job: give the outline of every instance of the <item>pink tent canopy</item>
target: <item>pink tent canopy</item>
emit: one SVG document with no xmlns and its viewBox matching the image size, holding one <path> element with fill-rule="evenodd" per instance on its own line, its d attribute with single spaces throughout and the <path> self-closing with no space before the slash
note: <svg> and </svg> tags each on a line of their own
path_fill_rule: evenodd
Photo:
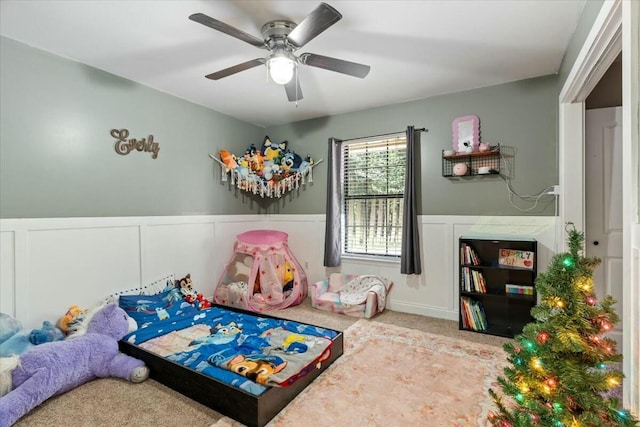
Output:
<svg viewBox="0 0 640 427">
<path fill-rule="evenodd" d="M 307 279 L 305 273 L 287 245 L 288 234 L 284 232 L 271 230 L 253 230 L 238 235 L 234 247 L 234 251 L 226 265 L 214 292 L 214 301 L 218 304 L 259 312 L 281 309 L 294 305 L 300 304 L 307 294 Z"/>
</svg>

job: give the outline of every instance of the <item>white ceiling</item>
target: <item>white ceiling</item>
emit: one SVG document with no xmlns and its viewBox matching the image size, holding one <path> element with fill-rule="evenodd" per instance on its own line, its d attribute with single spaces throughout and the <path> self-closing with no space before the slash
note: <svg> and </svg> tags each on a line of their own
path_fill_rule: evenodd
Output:
<svg viewBox="0 0 640 427">
<path fill-rule="evenodd" d="M 1 0 L 0 31 L 2 35 L 103 70 L 252 123 L 267 126 L 359 110 L 512 81 L 556 73 L 586 0 L 494 0 L 355 1 L 333 0 L 326 1 L 343 15 L 342 19 L 304 46 L 297 54 L 309 52 L 370 65 L 371 71 L 365 80 L 308 66 L 300 67 L 300 83 L 304 98 L 297 103 L 288 102 L 283 88 L 267 80 L 265 67 L 261 66 L 215 81 L 204 78 L 206 74 L 249 60 L 266 56 L 266 51 L 187 19 L 190 14 L 201 12 L 260 38 L 262 24 L 275 19 L 286 19 L 297 23 L 319 5 L 320 1 L 262 0 L 256 1 L 86 0 Z"/>
</svg>

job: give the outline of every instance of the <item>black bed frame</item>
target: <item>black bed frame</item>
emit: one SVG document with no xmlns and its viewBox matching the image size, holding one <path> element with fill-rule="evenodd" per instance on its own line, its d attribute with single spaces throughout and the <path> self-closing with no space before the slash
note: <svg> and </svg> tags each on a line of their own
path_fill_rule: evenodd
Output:
<svg viewBox="0 0 640 427">
<path fill-rule="evenodd" d="M 343 333 L 336 330 L 338 334 L 334 340 L 329 358 L 322 362 L 320 366 L 287 387 L 270 387 L 259 396 L 256 396 L 230 385 L 152 353 L 136 345 L 123 341 L 119 342 L 120 350 L 124 353 L 141 360 L 149 367 L 151 378 L 196 401 L 238 421 L 250 427 L 263 427 L 319 375 L 323 372 L 339 357 L 343 354 Z M 263 317 L 280 318 L 262 313 L 255 313 L 224 306 L 214 305 L 221 308 Z"/>
</svg>

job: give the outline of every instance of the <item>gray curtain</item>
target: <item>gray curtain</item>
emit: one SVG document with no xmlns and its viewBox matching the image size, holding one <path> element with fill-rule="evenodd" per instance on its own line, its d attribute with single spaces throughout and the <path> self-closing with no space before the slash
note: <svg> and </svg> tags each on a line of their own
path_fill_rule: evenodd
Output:
<svg viewBox="0 0 640 427">
<path fill-rule="evenodd" d="M 328 141 L 328 163 L 327 186 L 325 240 L 324 263 L 324 267 L 338 267 L 341 263 L 341 208 L 342 190 L 341 185 L 342 141 L 332 137 Z"/>
<path fill-rule="evenodd" d="M 401 259 L 401 274 L 421 274 L 420 249 L 418 230 L 417 207 L 418 188 L 416 164 L 419 153 L 419 139 L 420 133 L 415 131 L 413 126 L 408 126 L 406 131 L 407 153 L 407 161 L 405 179 L 405 188 L 403 204 L 403 221 L 402 236 Z"/>
</svg>

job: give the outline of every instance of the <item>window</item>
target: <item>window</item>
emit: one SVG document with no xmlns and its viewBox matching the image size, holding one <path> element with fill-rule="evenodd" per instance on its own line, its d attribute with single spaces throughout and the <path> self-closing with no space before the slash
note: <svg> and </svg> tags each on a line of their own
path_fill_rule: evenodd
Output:
<svg viewBox="0 0 640 427">
<path fill-rule="evenodd" d="M 373 139 L 360 139 L 343 143 L 343 203 L 342 207 L 343 223 L 343 253 L 347 255 L 366 255 L 399 257 L 401 253 L 403 207 L 403 199 L 405 184 L 406 154 L 406 137 L 403 133 L 389 137 Z"/>
</svg>

